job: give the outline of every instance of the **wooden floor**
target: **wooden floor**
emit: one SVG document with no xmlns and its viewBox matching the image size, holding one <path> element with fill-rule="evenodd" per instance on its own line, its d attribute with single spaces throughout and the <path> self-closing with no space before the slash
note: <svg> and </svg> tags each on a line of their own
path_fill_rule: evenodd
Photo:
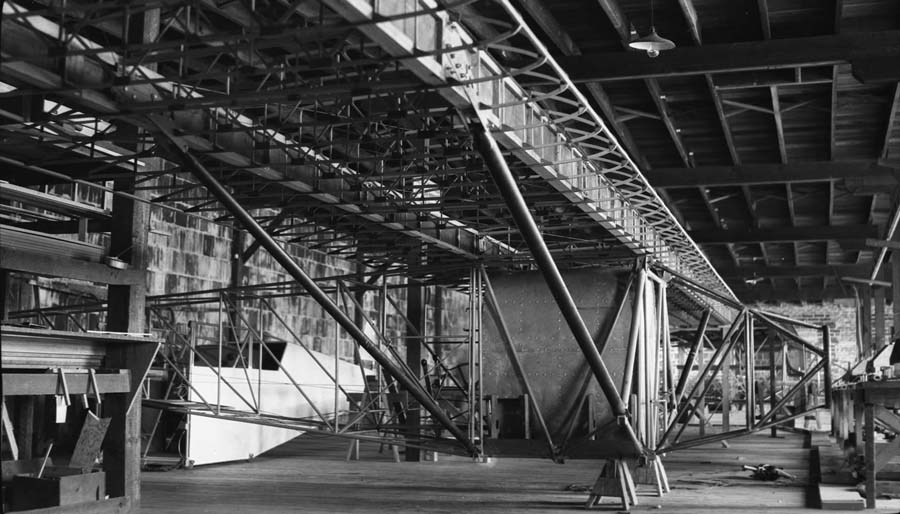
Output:
<svg viewBox="0 0 900 514">
<path fill-rule="evenodd" d="M 587 491 L 601 468 L 601 461 L 570 461 L 560 466 L 544 460 L 504 459 L 481 465 L 462 458 L 440 457 L 439 462 L 393 463 L 389 451 L 379 455 L 377 444 L 361 442 L 361 461 L 344 462 L 347 443 L 343 440 L 303 436 L 249 462 L 199 467 L 189 470 L 143 473 L 141 514 L 176 513 L 246 512 L 256 514 L 307 512 L 437 512 L 454 513 L 477 512 L 568 512 L 582 510 Z M 662 498 L 656 497 L 651 486 L 639 486 L 639 504 L 633 511 L 661 511 L 673 513 L 720 512 L 814 512 L 807 505 L 808 450 L 802 448 L 803 437 L 791 434 L 774 440 L 764 433 L 732 441 L 727 449 L 718 444 L 672 453 L 665 460 L 673 491 Z M 795 482 L 763 482 L 752 480 L 741 465 L 774 464 L 799 477 Z M 900 500 L 879 501 L 878 513 L 896 513 L 900 508 Z M 615 512 L 620 508 L 611 500 L 600 509 Z"/>
</svg>

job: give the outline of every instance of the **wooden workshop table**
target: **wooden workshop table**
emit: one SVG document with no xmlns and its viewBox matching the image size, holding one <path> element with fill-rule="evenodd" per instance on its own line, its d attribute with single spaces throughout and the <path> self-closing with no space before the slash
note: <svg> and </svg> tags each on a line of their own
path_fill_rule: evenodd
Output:
<svg viewBox="0 0 900 514">
<path fill-rule="evenodd" d="M 118 334 L 57 331 L 4 325 L 0 331 L 0 362 L 2 366 L 2 393 L 5 411 L 6 399 L 11 397 L 60 396 L 66 393 L 71 399 L 83 395 L 102 398 L 102 415 L 112 419 L 104 446 L 104 470 L 106 474 L 106 491 L 111 498 L 87 505 L 63 506 L 40 510 L 40 512 L 77 512 L 118 513 L 133 512 L 139 506 L 140 440 L 140 401 L 135 401 L 140 392 L 140 385 L 161 343 L 159 339 Z M 31 425 L 33 419 L 15 420 Z M 23 443 L 31 448 L 30 435 Z"/>
<path fill-rule="evenodd" d="M 866 508 L 875 508 L 875 501 L 877 494 L 877 473 L 887 465 L 892 457 L 900 454 L 900 437 L 895 438 L 892 442 L 879 448 L 875 445 L 875 428 L 877 420 L 895 432 L 900 433 L 900 417 L 892 411 L 900 409 L 900 378 L 894 380 L 861 382 L 834 389 L 832 405 L 832 433 L 841 444 L 848 439 L 851 432 L 856 434 L 855 443 L 858 454 L 863 455 L 865 460 L 866 490 Z"/>
</svg>

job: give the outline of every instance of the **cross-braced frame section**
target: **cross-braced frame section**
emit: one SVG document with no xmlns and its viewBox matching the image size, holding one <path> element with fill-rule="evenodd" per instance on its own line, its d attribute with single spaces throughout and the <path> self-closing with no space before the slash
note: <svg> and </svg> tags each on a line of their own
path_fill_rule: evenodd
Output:
<svg viewBox="0 0 900 514">
<path fill-rule="evenodd" d="M 748 308 L 734 303 L 733 308 L 741 308 L 740 313 L 729 325 L 714 327 L 709 326 L 709 312 L 705 313 L 694 331 L 684 331 L 676 337 L 684 357 L 680 372 L 666 378 L 669 385 L 666 411 L 657 410 L 658 423 L 655 432 L 655 452 L 662 453 L 688 448 L 764 430 L 782 428 L 790 430 L 794 429 L 794 420 L 817 416 L 820 409 L 829 409 L 831 386 L 830 334 L 828 326 L 818 326 L 762 310 Z M 703 294 L 716 294 L 674 272 L 669 283 Z M 744 411 L 744 420 L 731 419 L 733 405 Z M 714 417 L 721 430 L 712 434 Z"/>
<path fill-rule="evenodd" d="M 431 448 L 446 437 L 447 427 L 428 412 L 406 387 L 413 382 L 477 448 L 484 436 L 480 356 L 481 271 L 471 273 L 471 283 L 455 293 L 466 297 L 467 316 L 455 334 L 434 319 L 443 313 L 432 308 L 424 327 L 407 317 L 400 296 L 409 286 L 379 274 L 331 277 L 315 281 L 345 312 L 350 313 L 394 366 L 385 368 L 358 344 L 342 345 L 341 331 L 336 322 L 329 334 L 331 341 L 303 336 L 280 304 L 311 301 L 308 293 L 290 282 L 151 297 L 148 307 L 150 326 L 168 341 L 157 360 L 155 376 L 165 377 L 165 386 L 143 400 L 145 406 L 160 409 L 149 437 L 152 442 L 164 411 L 414 448 Z M 203 441 L 199 435 L 182 448 L 185 459 L 192 460 L 190 442 Z M 455 444 L 451 452 L 466 453 L 465 445 Z M 405 387 L 395 375 L 399 371 L 407 381 Z M 431 286 L 434 295 L 442 294 L 442 287 Z M 409 361 L 413 354 L 422 355 L 419 362 Z M 389 319 L 404 325 L 396 327 Z"/>
</svg>

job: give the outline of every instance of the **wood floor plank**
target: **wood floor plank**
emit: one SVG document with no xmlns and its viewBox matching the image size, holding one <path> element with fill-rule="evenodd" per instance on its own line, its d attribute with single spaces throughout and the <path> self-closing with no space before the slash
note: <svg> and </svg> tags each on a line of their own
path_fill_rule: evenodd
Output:
<svg viewBox="0 0 900 514">
<path fill-rule="evenodd" d="M 438 462 L 396 463 L 387 447 L 379 454 L 377 443 L 360 443 L 360 461 L 345 462 L 347 440 L 302 436 L 250 462 L 215 465 L 143 475 L 141 514 L 228 512 L 246 512 L 254 514 L 277 514 L 299 512 L 375 512 L 406 513 L 429 512 L 455 513 L 570 512 L 583 509 L 590 487 L 602 466 L 602 461 L 572 460 L 562 465 L 538 459 L 500 459 L 483 465 L 464 458 L 441 455 Z M 763 434 L 732 440 L 728 449 L 717 443 L 669 454 L 663 460 L 673 491 L 660 499 L 651 485 L 638 485 L 639 509 L 672 513 L 719 512 L 813 512 L 819 510 L 805 507 L 810 451 L 802 448 L 803 437 L 791 434 L 774 439 Z M 754 480 L 740 466 L 763 464 L 779 465 L 798 478 L 794 481 L 763 482 Z M 898 512 L 900 500 L 880 501 L 876 513 Z M 612 498 L 603 500 L 602 510 L 619 511 Z"/>
</svg>

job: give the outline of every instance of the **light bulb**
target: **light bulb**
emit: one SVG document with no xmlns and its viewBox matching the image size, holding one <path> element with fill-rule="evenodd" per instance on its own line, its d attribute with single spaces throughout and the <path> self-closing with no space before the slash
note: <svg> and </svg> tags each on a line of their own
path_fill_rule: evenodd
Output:
<svg viewBox="0 0 900 514">
<path fill-rule="evenodd" d="M 659 56 L 660 52 L 657 48 L 651 48 L 647 50 L 647 55 L 651 58 L 655 58 Z"/>
</svg>

